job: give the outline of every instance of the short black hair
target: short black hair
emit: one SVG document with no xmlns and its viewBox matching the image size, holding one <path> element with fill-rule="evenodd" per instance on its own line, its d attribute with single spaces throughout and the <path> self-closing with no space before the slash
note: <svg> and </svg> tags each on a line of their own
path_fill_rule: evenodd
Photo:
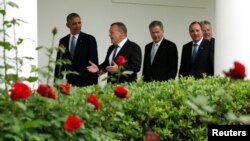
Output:
<svg viewBox="0 0 250 141">
<path fill-rule="evenodd" d="M 76 13 L 70 13 L 67 17 L 66 19 L 68 23 L 72 18 L 79 17 L 81 17 Z"/>
</svg>

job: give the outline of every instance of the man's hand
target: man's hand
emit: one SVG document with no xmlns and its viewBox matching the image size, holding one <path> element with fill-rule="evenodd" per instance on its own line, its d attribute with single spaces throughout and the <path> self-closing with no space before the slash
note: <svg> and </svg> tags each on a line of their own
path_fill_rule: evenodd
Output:
<svg viewBox="0 0 250 141">
<path fill-rule="evenodd" d="M 111 72 L 116 72 L 118 70 L 118 66 L 113 60 L 112 64 L 114 64 L 112 66 L 108 66 L 106 67 L 106 71 Z"/>
<path fill-rule="evenodd" d="M 92 62 L 90 61 L 89 60 L 90 66 L 87 66 L 87 70 L 92 73 L 97 73 L 99 70 L 98 66 Z"/>
</svg>

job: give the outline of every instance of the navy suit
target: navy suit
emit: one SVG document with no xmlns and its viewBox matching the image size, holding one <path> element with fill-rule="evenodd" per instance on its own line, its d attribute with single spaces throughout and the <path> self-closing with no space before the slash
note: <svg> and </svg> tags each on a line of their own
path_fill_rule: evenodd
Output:
<svg viewBox="0 0 250 141">
<path fill-rule="evenodd" d="M 128 39 L 117 54 L 114 60 L 116 60 L 117 56 L 121 55 L 122 56 L 127 60 L 126 64 L 124 65 L 124 69 L 128 71 L 133 71 L 133 74 L 127 76 L 123 76 L 121 77 L 119 83 L 128 82 L 136 81 L 137 79 L 137 72 L 139 72 L 141 67 L 142 57 L 141 48 L 135 43 L 129 40 Z M 115 48 L 115 45 L 111 45 L 108 50 L 107 53 L 105 60 L 100 66 L 99 64 L 99 69 L 105 72 L 107 72 L 106 71 L 105 67 L 110 66 L 109 59 L 109 57 L 112 52 Z M 108 76 L 112 76 L 111 75 L 117 79 L 117 78 L 114 74 L 108 73 Z M 117 80 L 113 81 L 110 79 L 108 79 L 108 82 L 115 83 L 116 81 Z"/>
<path fill-rule="evenodd" d="M 153 46 L 153 42 L 150 43 L 146 45 L 145 50 L 143 66 L 143 70 L 142 74 L 143 76 L 143 80 L 147 82 L 156 81 L 166 81 L 170 79 L 175 79 L 177 73 L 178 65 L 178 53 L 177 49 L 176 44 L 168 40 L 164 39 L 163 39 L 157 51 L 153 61 L 151 65 L 151 51 Z"/>
<path fill-rule="evenodd" d="M 95 37 L 91 35 L 81 32 L 79 35 L 77 40 L 75 49 L 74 58 L 72 58 L 72 57 L 69 50 L 69 45 L 70 35 L 68 35 L 60 39 L 59 44 L 60 45 L 64 45 L 66 49 L 65 53 L 58 52 L 57 55 L 57 60 L 61 58 L 60 57 L 61 55 L 62 59 L 69 59 L 71 63 L 72 64 L 65 65 L 59 66 L 61 65 L 56 65 L 54 74 L 56 78 L 60 78 L 60 80 L 63 76 L 62 71 L 73 71 L 78 73 L 80 74 L 67 74 L 66 76 L 67 82 L 75 86 L 85 86 L 95 84 L 97 84 L 98 80 L 98 78 L 97 74 L 90 73 L 86 68 L 86 67 L 90 65 L 89 60 L 96 64 L 98 64 L 98 60 L 97 45 Z"/>
<path fill-rule="evenodd" d="M 211 38 L 210 42 L 213 47 L 215 46 L 215 38 Z"/>
<path fill-rule="evenodd" d="M 209 76 L 213 76 L 214 74 L 214 48 L 211 43 L 210 44 L 207 40 L 203 39 L 200 45 L 195 58 L 194 63 L 192 61 L 192 49 L 193 43 L 192 41 L 184 45 L 182 51 L 181 62 L 180 66 L 179 75 L 186 76 L 193 76 L 196 78 L 203 78 L 203 73 L 204 73 Z"/>
</svg>

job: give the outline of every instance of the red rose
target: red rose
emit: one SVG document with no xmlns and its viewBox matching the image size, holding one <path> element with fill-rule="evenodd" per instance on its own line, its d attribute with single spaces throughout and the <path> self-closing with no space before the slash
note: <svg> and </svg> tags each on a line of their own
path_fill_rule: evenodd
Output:
<svg viewBox="0 0 250 141">
<path fill-rule="evenodd" d="M 145 135 L 145 141 L 160 141 L 160 136 L 156 133 L 152 131 L 147 131 Z"/>
<path fill-rule="evenodd" d="M 70 93 L 70 84 L 66 82 L 67 83 L 64 83 L 60 85 L 55 85 L 55 87 L 63 93 L 67 95 L 71 94 Z"/>
<path fill-rule="evenodd" d="M 68 117 L 64 123 L 64 129 L 65 129 L 70 132 L 72 132 L 79 128 L 81 128 L 83 125 L 83 121 L 77 117 L 72 115 L 73 116 L 68 116 Z"/>
<path fill-rule="evenodd" d="M 94 94 L 92 94 L 88 96 L 87 101 L 95 106 L 95 109 L 99 109 L 100 107 L 101 106 L 99 101 Z"/>
<path fill-rule="evenodd" d="M 233 79 L 244 79 L 245 76 L 246 78 L 246 74 L 244 65 L 236 61 L 235 63 L 234 61 L 234 68 L 230 69 L 229 72 L 224 72 L 225 75 Z"/>
<path fill-rule="evenodd" d="M 50 97 L 48 98 L 56 99 L 56 97 L 55 93 L 54 93 L 52 88 L 50 88 L 52 87 L 44 84 L 40 84 L 37 90 L 37 92 L 41 95 L 45 97 Z"/>
<path fill-rule="evenodd" d="M 126 64 L 127 60 L 122 56 L 119 55 L 116 60 L 117 61 L 115 61 L 118 66 L 122 66 Z"/>
<path fill-rule="evenodd" d="M 30 96 L 32 92 L 30 88 L 25 84 L 21 82 L 16 82 L 10 90 L 11 92 L 11 98 L 14 102 L 15 101 L 22 99 L 26 99 Z"/>
<path fill-rule="evenodd" d="M 122 86 L 119 85 L 115 87 L 114 92 L 116 96 L 122 98 L 126 98 L 128 94 L 128 90 Z"/>
<path fill-rule="evenodd" d="M 63 83 L 61 86 L 62 93 L 63 92 L 67 94 L 71 93 L 70 92 L 70 84 L 66 83 Z"/>
</svg>

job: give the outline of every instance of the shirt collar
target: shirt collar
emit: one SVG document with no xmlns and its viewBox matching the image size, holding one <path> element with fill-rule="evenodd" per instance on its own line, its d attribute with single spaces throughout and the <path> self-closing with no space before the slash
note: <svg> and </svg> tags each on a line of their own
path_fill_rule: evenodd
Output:
<svg viewBox="0 0 250 141">
<path fill-rule="evenodd" d="M 117 45 L 120 47 L 121 47 L 125 44 L 128 39 L 129 38 L 125 38 Z"/>
<path fill-rule="evenodd" d="M 72 35 L 71 33 L 70 37 L 72 38 L 73 35 L 76 39 L 77 39 L 79 35 L 79 34 Z"/>
<path fill-rule="evenodd" d="M 197 43 L 193 42 L 193 46 L 195 44 L 197 44 L 199 47 L 203 39 L 203 36 Z"/>
<path fill-rule="evenodd" d="M 162 39 L 158 42 L 156 43 L 155 41 L 154 44 L 157 44 L 157 46 L 160 46 L 161 42 L 162 42 L 164 37 L 162 37 Z"/>
</svg>

